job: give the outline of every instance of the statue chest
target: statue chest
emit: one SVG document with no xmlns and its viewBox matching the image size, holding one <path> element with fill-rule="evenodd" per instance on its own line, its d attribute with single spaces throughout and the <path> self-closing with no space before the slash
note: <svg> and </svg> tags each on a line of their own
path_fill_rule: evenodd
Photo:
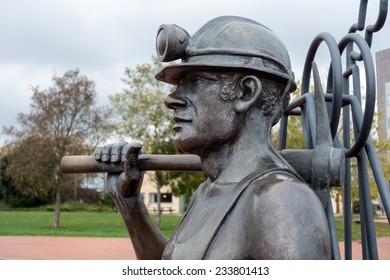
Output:
<svg viewBox="0 0 390 280">
<path fill-rule="evenodd" d="M 244 248 L 246 243 L 245 240 L 245 202 L 235 190 L 233 186 L 224 186 L 215 190 L 210 195 L 210 190 L 206 185 L 202 185 L 196 194 L 187 212 L 180 223 L 165 249 L 163 259 L 243 259 L 247 258 Z"/>
</svg>

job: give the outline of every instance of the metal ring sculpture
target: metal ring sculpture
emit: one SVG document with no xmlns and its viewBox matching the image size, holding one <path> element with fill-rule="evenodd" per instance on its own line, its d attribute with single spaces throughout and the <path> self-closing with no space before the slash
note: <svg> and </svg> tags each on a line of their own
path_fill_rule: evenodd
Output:
<svg viewBox="0 0 390 280">
<path fill-rule="evenodd" d="M 378 17 L 375 23 L 365 27 L 367 12 L 368 0 L 361 0 L 359 9 L 358 22 L 352 25 L 347 35 L 337 43 L 334 37 L 328 33 L 321 33 L 313 41 L 309 48 L 304 67 L 302 79 L 302 96 L 296 100 L 292 101 L 286 110 L 282 119 L 279 149 L 284 149 L 286 145 L 287 115 L 296 115 L 300 113 L 302 117 L 302 126 L 307 148 L 312 150 L 316 145 L 316 115 L 313 94 L 309 93 L 312 67 L 319 46 L 325 41 L 329 51 L 331 60 L 329 68 L 325 98 L 328 103 L 328 113 L 330 117 L 329 125 L 334 146 L 343 149 L 347 159 L 345 164 L 344 193 L 345 259 L 352 259 L 352 237 L 351 185 L 350 158 L 355 157 L 357 161 L 358 172 L 359 198 L 361 209 L 360 213 L 362 240 L 362 251 L 364 259 L 378 259 L 378 255 L 370 194 L 366 156 L 369 160 L 370 164 L 389 223 L 390 211 L 390 199 L 389 188 L 379 163 L 375 148 L 370 137 L 370 131 L 375 111 L 376 83 L 374 64 L 370 48 L 373 40 L 373 33 L 378 32 L 383 26 L 387 16 L 388 0 L 380 0 Z M 328 202 L 326 210 L 332 237 L 332 250 L 334 259 L 340 258 L 332 207 Z M 362 61 L 366 78 L 365 86 L 366 90 L 364 113 L 361 104 L 361 91 L 360 71 L 357 61 Z M 341 115 L 343 115 L 343 137 L 342 142 L 337 135 Z M 352 112 L 352 120 L 355 143 L 351 145 L 350 128 L 350 108 Z M 346 68 L 342 73 L 342 57 L 345 52 Z M 366 30 L 364 38 L 355 32 Z M 359 52 L 352 50 L 355 45 L 359 48 Z M 352 91 L 350 87 L 350 78 L 352 78 Z"/>
</svg>

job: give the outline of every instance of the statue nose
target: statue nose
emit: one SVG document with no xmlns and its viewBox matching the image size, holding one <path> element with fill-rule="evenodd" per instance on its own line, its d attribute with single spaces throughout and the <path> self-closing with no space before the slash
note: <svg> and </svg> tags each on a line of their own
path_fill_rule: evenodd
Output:
<svg viewBox="0 0 390 280">
<path fill-rule="evenodd" d="M 174 92 L 170 94 L 165 98 L 165 105 L 170 109 L 176 109 L 185 107 L 187 104 L 187 103 L 184 99 L 177 97 L 176 93 Z"/>
</svg>

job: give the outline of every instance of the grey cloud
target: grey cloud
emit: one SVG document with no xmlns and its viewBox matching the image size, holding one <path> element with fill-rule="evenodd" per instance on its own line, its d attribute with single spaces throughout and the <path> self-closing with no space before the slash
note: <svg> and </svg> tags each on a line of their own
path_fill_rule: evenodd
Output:
<svg viewBox="0 0 390 280">
<path fill-rule="evenodd" d="M 0 74 L 7 76 L 0 79 L 1 108 L 0 113 L 0 127 L 14 119 L 18 113 L 28 108 L 31 93 L 27 90 L 29 86 L 39 85 L 43 88 L 49 85 L 54 70 L 60 75 L 67 70 L 77 68 L 84 74 L 95 80 L 100 102 L 105 103 L 108 95 L 115 93 L 122 88 L 121 80 L 125 66 L 133 67 L 137 64 L 150 61 L 150 57 L 155 53 L 155 37 L 158 26 L 163 23 L 176 23 L 192 34 L 207 21 L 217 16 L 231 14 L 252 18 L 270 27 L 285 43 L 290 53 L 293 67 L 299 80 L 306 53 L 312 40 L 319 32 L 326 31 L 332 33 L 338 41 L 348 30 L 351 24 L 357 20 L 358 0 L 301 0 L 291 1 L 257 0 L 223 1 L 189 0 L 185 1 L 173 0 L 137 0 L 133 1 L 119 0 L 114 1 L 96 0 L 62 0 L 57 1 L 41 0 L 1 0 L 0 7 Z M 389 47 L 390 23 L 374 39 L 373 52 Z M 378 1 L 370 1 L 368 24 L 376 20 Z M 319 57 L 325 68 L 330 62 L 325 51 L 323 56 Z M 17 102 L 8 99 L 10 93 L 18 98 Z"/>
</svg>

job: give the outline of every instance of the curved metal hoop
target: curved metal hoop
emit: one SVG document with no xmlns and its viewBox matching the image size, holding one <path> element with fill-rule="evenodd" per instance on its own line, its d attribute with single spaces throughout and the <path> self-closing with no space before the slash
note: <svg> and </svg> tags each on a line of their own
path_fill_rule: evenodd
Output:
<svg viewBox="0 0 390 280">
<path fill-rule="evenodd" d="M 373 33 L 380 31 L 384 25 L 387 17 L 388 9 L 388 0 L 380 0 L 379 6 L 379 10 L 377 19 L 375 23 L 366 27 L 365 39 L 369 47 L 371 47 L 373 37 Z M 363 31 L 365 27 L 365 23 L 367 14 L 367 8 L 368 0 L 361 0 L 359 9 L 358 22 L 352 25 L 348 33 L 353 33 L 357 31 Z M 363 59 L 361 55 L 357 53 L 353 52 L 350 56 L 355 60 L 360 61 Z"/>
<path fill-rule="evenodd" d="M 367 26 L 365 24 L 367 16 L 368 0 L 361 0 L 359 9 L 358 22 L 352 25 L 347 35 L 337 44 L 332 36 L 327 33 L 321 33 L 313 41 L 309 48 L 304 67 L 302 82 L 302 96 L 291 102 L 284 113 L 282 120 L 279 147 L 285 150 L 286 142 L 288 115 L 301 115 L 303 131 L 307 148 L 313 150 L 316 142 L 316 127 L 313 96 L 309 90 L 311 75 L 312 65 L 320 45 L 325 42 L 330 53 L 331 59 L 327 80 L 327 88 L 325 94 L 328 112 L 331 110 L 329 123 L 334 146 L 343 149 L 346 157 L 345 164 L 344 191 L 343 195 L 344 209 L 344 221 L 345 259 L 352 259 L 352 226 L 351 167 L 350 158 L 355 157 L 357 161 L 357 177 L 359 188 L 359 193 L 362 249 L 363 259 L 378 259 L 378 253 L 370 192 L 370 185 L 368 171 L 371 168 L 388 222 L 390 223 L 390 196 L 388 183 L 384 176 L 373 142 L 370 136 L 370 132 L 375 111 L 376 85 L 375 68 L 370 48 L 373 40 L 373 34 L 381 30 L 384 25 L 388 11 L 388 0 L 379 0 L 379 12 L 375 23 Z M 327 208 L 326 212 L 331 231 L 331 235 L 335 235 L 335 223 L 332 209 Z M 340 253 L 336 235 L 332 240 L 332 259 L 340 259 Z M 360 69 L 362 67 L 365 75 L 365 103 L 362 107 Z M 343 140 L 336 136 L 342 109 L 343 106 Z M 350 111 L 352 115 L 352 123 L 354 139 L 354 143 L 351 143 L 351 126 Z M 343 70 L 341 57 L 347 59 Z M 364 38 L 356 32 L 361 31 L 365 32 Z M 369 161 L 370 167 L 366 161 L 366 155 Z M 357 46 L 356 51 L 352 49 Z M 332 203 L 327 204 L 331 207 Z"/>
<path fill-rule="evenodd" d="M 366 77 L 366 97 L 365 108 L 362 122 L 354 122 L 354 125 L 357 125 L 358 136 L 356 137 L 355 142 L 350 149 L 345 149 L 345 153 L 346 157 L 354 157 L 361 151 L 365 144 L 370 134 L 373 119 L 375 110 L 376 91 L 375 90 L 376 85 L 374 64 L 371 53 L 370 49 L 366 41 L 360 36 L 356 34 L 349 34 L 342 38 L 339 44 L 340 53 L 342 54 L 349 44 L 356 44 L 360 50 L 364 66 Z M 353 72 L 349 69 L 343 74 L 348 75 Z M 351 60 L 352 58 L 352 54 L 351 52 Z"/>
<path fill-rule="evenodd" d="M 313 41 L 309 49 L 306 59 L 303 72 L 302 81 L 302 95 L 309 92 L 311 72 L 312 68 L 312 62 L 313 62 L 318 49 L 322 42 L 325 42 L 328 47 L 331 58 L 331 62 L 330 71 L 332 78 L 332 88 L 331 92 L 333 93 L 332 108 L 330 119 L 330 125 L 332 136 L 332 140 L 336 136 L 338 125 L 340 119 L 342 102 L 342 87 L 343 83 L 341 58 L 338 45 L 336 41 L 333 36 L 328 33 L 324 32 L 319 34 Z"/>
</svg>

